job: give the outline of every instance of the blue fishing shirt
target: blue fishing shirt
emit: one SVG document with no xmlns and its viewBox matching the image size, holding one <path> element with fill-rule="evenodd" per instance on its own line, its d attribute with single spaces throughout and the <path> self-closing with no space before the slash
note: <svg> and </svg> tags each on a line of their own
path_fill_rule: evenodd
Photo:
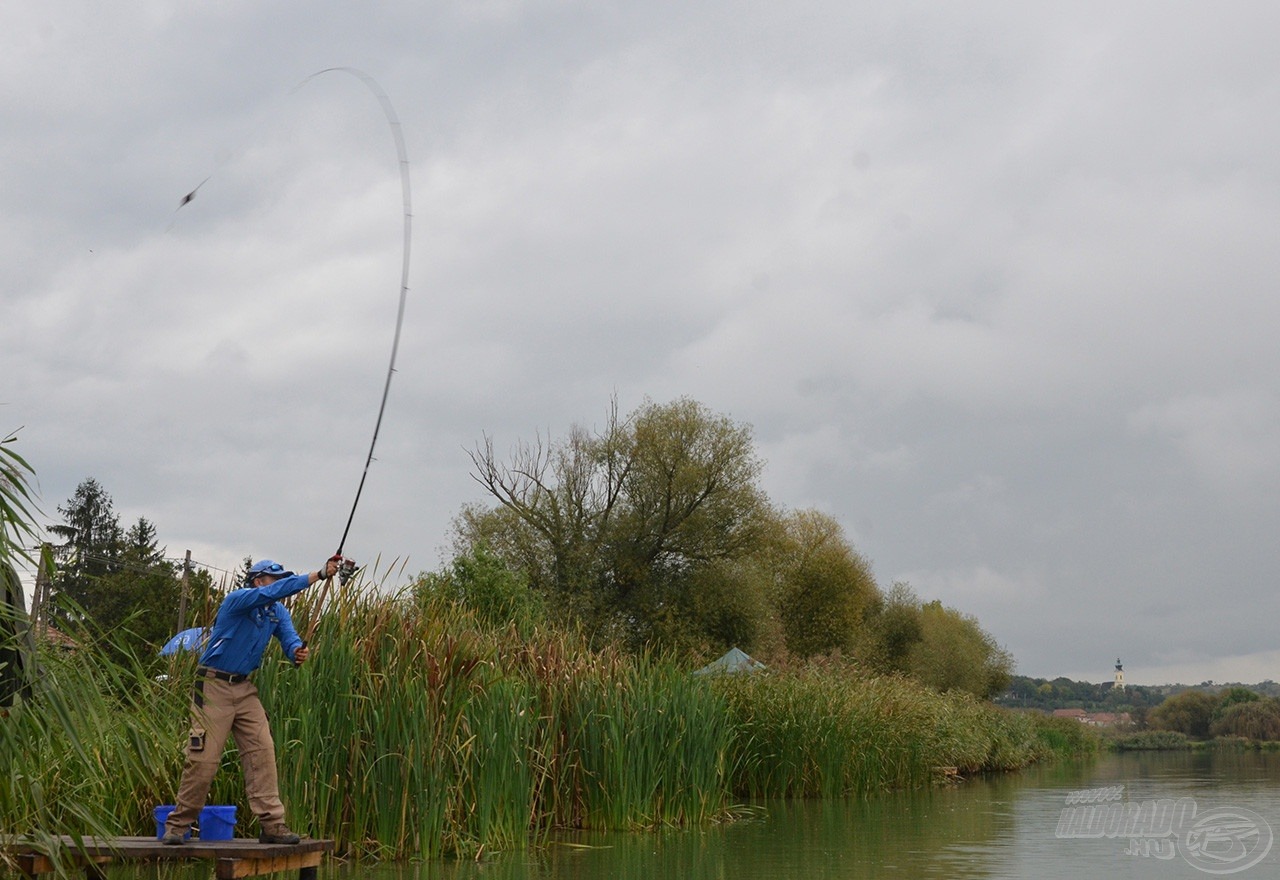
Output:
<svg viewBox="0 0 1280 880">
<path fill-rule="evenodd" d="M 289 612 L 279 600 L 299 592 L 309 586 L 309 572 L 284 578 L 262 587 L 248 587 L 229 592 L 220 606 L 205 649 L 199 661 L 201 665 L 234 674 L 248 674 L 259 667 L 264 652 L 273 635 L 279 640 L 285 655 L 292 661 L 297 648 L 303 644 L 293 625 Z"/>
</svg>

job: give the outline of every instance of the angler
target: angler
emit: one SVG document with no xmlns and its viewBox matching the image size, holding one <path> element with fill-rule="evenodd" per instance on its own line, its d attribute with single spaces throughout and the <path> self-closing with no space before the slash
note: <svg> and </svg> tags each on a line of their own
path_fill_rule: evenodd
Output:
<svg viewBox="0 0 1280 880">
<path fill-rule="evenodd" d="M 288 611 L 280 601 L 322 580 L 328 582 L 337 574 L 343 584 L 354 571 L 355 563 L 337 554 L 316 571 L 299 575 L 270 560 L 260 560 L 248 570 L 243 588 L 229 592 L 219 607 L 206 648 L 201 655 L 192 697 L 190 734 L 186 749 L 186 759 L 173 810 L 168 816 L 162 841 L 165 845 L 181 845 L 204 805 L 229 735 L 234 737 L 242 761 L 246 797 L 261 826 L 259 841 L 272 844 L 299 844 L 301 837 L 286 826 L 284 807 L 279 794 L 274 741 L 251 674 L 260 666 L 263 654 L 273 636 L 279 641 L 285 655 L 296 667 L 308 661 L 309 650 L 295 629 Z"/>
</svg>

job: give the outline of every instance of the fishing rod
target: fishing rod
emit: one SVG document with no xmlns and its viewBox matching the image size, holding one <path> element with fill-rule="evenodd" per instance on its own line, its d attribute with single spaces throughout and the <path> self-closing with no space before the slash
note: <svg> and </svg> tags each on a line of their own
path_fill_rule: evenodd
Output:
<svg viewBox="0 0 1280 880">
<path fill-rule="evenodd" d="M 387 94 L 373 77 L 364 71 L 353 67 L 330 67 L 313 73 L 292 89 L 289 94 L 295 93 L 316 78 L 332 72 L 346 73 L 359 79 L 378 100 L 390 129 L 399 161 L 403 209 L 403 236 L 401 273 L 398 308 L 389 362 L 372 436 L 355 496 L 333 559 L 339 562 L 339 584 L 344 586 L 355 574 L 355 563 L 342 555 L 363 491 L 374 455 L 388 400 L 390 387 L 396 364 L 407 299 L 411 251 L 411 192 L 408 155 L 399 118 Z M 333 576 L 327 576 L 303 641 L 310 641 L 318 623 L 321 609 L 332 584 Z M 179 201 L 178 210 L 193 201 L 202 186 L 208 181 L 207 177 Z"/>
<path fill-rule="evenodd" d="M 400 121 L 388 96 L 374 78 L 362 70 L 350 67 L 336 67 L 321 70 L 308 77 L 293 90 L 296 91 L 314 79 L 329 72 L 345 72 L 361 80 L 378 100 L 390 128 L 397 152 L 400 172 L 403 208 L 403 236 L 401 278 L 397 316 L 389 362 L 374 428 L 368 451 L 352 505 L 334 559 L 340 560 L 338 574 L 340 586 L 344 586 L 355 573 L 355 563 L 342 555 L 362 494 L 373 458 L 387 404 L 391 382 L 394 374 L 407 300 L 411 249 L 411 192 L 408 157 Z M 318 624 L 322 607 L 332 584 L 333 577 L 328 575 L 314 608 L 304 641 L 310 641 Z"/>
</svg>

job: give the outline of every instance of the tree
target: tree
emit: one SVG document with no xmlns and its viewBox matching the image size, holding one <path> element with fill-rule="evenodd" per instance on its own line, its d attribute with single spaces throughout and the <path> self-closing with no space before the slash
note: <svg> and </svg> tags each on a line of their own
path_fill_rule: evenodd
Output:
<svg viewBox="0 0 1280 880">
<path fill-rule="evenodd" d="M 91 612 L 101 604 L 103 579 L 117 570 L 117 560 L 121 549 L 122 535 L 111 497 L 95 479 L 87 478 L 78 485 L 72 497 L 57 510 L 64 516 L 64 524 L 50 526 L 49 531 L 66 539 L 65 561 L 52 582 L 51 597 L 67 597 L 86 612 Z M 75 613 L 64 604 L 56 606 L 59 618 L 66 620 Z"/>
<path fill-rule="evenodd" d="M 1247 688 L 1237 686 L 1229 688 L 1218 695 L 1218 704 L 1213 715 L 1215 721 L 1219 720 L 1233 706 L 1238 704 L 1255 702 L 1262 699 L 1259 694 Z"/>
<path fill-rule="evenodd" d="M 64 624 L 85 625 L 109 638 L 111 647 L 119 653 L 148 653 L 171 635 L 177 612 L 180 586 L 173 565 L 164 559 L 164 550 L 158 546 L 155 526 L 144 516 L 126 531 L 122 531 L 109 494 L 94 478 L 82 481 L 69 501 L 58 508 L 66 523 L 50 527 L 50 531 L 67 538 L 67 561 L 52 581 L 52 596 L 68 598 L 74 604 L 54 602 L 55 612 Z"/>
<path fill-rule="evenodd" d="M 140 518 L 123 536 L 113 572 L 102 578 L 91 616 L 96 626 L 110 629 L 114 646 L 121 651 L 126 650 L 142 654 L 149 653 L 148 648 L 161 646 L 174 632 L 181 589 L 176 566 L 165 559 L 163 549 L 158 546 L 155 528 L 146 518 Z"/>
<path fill-rule="evenodd" d="M 1190 690 L 1167 699 L 1152 709 L 1146 717 L 1151 728 L 1178 731 L 1190 737 L 1203 738 L 1208 737 L 1215 712 L 1219 706 L 1220 700 L 1216 695 L 1196 690 Z"/>
<path fill-rule="evenodd" d="M 694 567 L 688 572 L 682 589 L 673 592 L 674 599 L 665 605 L 649 609 L 649 627 L 654 641 L 700 657 L 718 656 L 733 647 L 768 656 L 783 647 L 784 638 L 776 611 L 776 586 L 774 574 L 754 556 L 716 561 Z"/>
<path fill-rule="evenodd" d="M 842 528 L 835 519 L 817 511 L 807 510 L 792 513 L 783 519 L 783 533 L 777 567 L 781 583 L 778 604 L 788 652 L 803 658 L 838 650 L 848 654 L 854 653 L 868 613 L 880 606 L 881 596 L 868 562 L 854 551 L 845 538 Z"/>
<path fill-rule="evenodd" d="M 543 441 L 519 446 L 508 464 L 499 460 L 489 437 L 471 453 L 475 477 L 500 504 L 500 510 L 467 509 L 457 523 L 460 550 L 483 541 L 510 564 L 528 573 L 531 587 L 543 592 L 554 606 L 585 622 L 594 638 L 622 638 L 637 646 L 669 632 L 672 618 L 684 618 L 692 605 L 688 591 L 707 581 L 714 566 L 746 557 L 773 514 L 756 482 L 760 469 L 748 427 L 713 413 L 694 401 L 683 399 L 664 405 L 647 401 L 626 419 L 619 418 L 615 401 L 602 431 L 593 432 L 576 425 L 562 442 Z"/>
<path fill-rule="evenodd" d="M 944 606 L 936 600 L 921 606 L 921 638 L 910 649 L 908 666 L 915 678 L 941 691 L 962 690 L 986 699 L 1002 692 L 1008 687 L 1012 670 L 1012 657 L 983 630 L 975 617 Z"/>
<path fill-rule="evenodd" d="M 514 624 L 521 633 L 546 617 L 541 595 L 529 589 L 526 577 L 505 565 L 500 558 L 480 544 L 470 552 L 457 556 L 446 571 L 419 576 L 414 592 L 421 598 L 441 596 L 472 610 L 480 622 L 490 627 L 501 628 Z"/>
<path fill-rule="evenodd" d="M 1259 741 L 1273 741 L 1280 740 L 1280 702 L 1274 698 L 1262 699 L 1255 694 L 1254 699 L 1232 702 L 1224 708 L 1210 727 L 1210 732 L 1215 736 L 1237 736 Z"/>
<path fill-rule="evenodd" d="M 870 636 L 873 647 L 869 658 L 872 666 L 886 672 L 907 673 L 910 669 L 911 650 L 921 639 L 923 634 L 920 603 L 910 586 L 903 582 L 895 582 L 882 603 L 872 609 L 869 622 Z"/>
</svg>

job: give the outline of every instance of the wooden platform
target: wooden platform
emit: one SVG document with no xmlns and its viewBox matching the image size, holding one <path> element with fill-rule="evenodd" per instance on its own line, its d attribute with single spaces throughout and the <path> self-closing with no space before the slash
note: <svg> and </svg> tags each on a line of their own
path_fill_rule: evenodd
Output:
<svg viewBox="0 0 1280 880">
<path fill-rule="evenodd" d="M 83 852 L 78 851 L 71 837 L 62 837 L 68 856 L 83 868 L 87 877 L 101 876 L 99 866 L 114 862 L 131 861 L 215 861 L 215 876 L 221 880 L 227 880 L 297 869 L 300 880 L 312 880 L 325 854 L 333 850 L 333 840 L 304 839 L 297 845 L 263 844 L 252 838 L 204 842 L 194 839 L 181 846 L 165 846 L 154 837 L 85 838 Z M 54 868 L 52 861 L 29 844 L 19 841 L 2 844 L 4 850 L 16 860 L 20 871 L 29 878 L 52 873 Z"/>
</svg>

